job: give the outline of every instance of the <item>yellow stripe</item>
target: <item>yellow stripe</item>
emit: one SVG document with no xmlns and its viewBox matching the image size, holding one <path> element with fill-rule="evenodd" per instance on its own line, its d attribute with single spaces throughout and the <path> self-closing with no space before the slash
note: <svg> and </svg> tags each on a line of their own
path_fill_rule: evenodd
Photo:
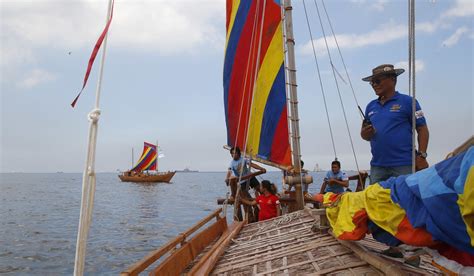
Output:
<svg viewBox="0 0 474 276">
<path fill-rule="evenodd" d="M 137 163 L 137 165 L 141 162 L 142 162 L 145 157 L 149 152 L 151 149 L 152 148 L 147 148 L 147 149 L 142 155 Z"/>
<path fill-rule="evenodd" d="M 371 185 L 365 189 L 365 207 L 368 215 L 372 221 L 380 227 L 394 236 L 397 232 L 399 225 L 404 218 L 406 214 L 404 210 L 397 204 L 393 203 L 390 196 L 391 190 L 389 189 L 385 189 L 377 183 L 378 184 Z"/>
<path fill-rule="evenodd" d="M 147 165 L 143 167 L 145 168 L 148 168 L 152 162 L 153 163 L 156 159 L 156 155 L 155 154 L 155 158 L 154 158 L 146 164 Z"/>
<path fill-rule="evenodd" d="M 463 194 L 460 194 L 457 203 L 459 206 L 464 223 L 465 223 L 467 232 L 470 238 L 471 246 L 474 246 L 474 166 L 471 166 L 465 181 L 464 191 Z"/>
<path fill-rule="evenodd" d="M 232 6 L 231 19 L 229 22 L 229 24 L 226 36 L 226 40 L 225 51 L 226 52 L 229 39 L 231 33 L 235 20 L 239 5 L 240 5 L 240 0 L 235 0 L 232 2 Z M 225 52 L 224 54 L 225 57 Z"/>
<path fill-rule="evenodd" d="M 357 227 L 353 222 L 353 218 L 357 212 L 361 211 L 365 208 L 364 195 L 363 191 L 356 193 L 351 193 L 350 196 L 343 195 L 337 205 L 326 209 L 326 214 L 335 235 L 337 237 L 346 232 L 352 232 Z M 329 198 L 334 193 L 326 193 L 324 196 L 324 204 L 330 203 Z"/>
<path fill-rule="evenodd" d="M 280 22 L 267 51 L 264 58 L 257 77 L 256 87 L 254 91 L 254 95 L 251 113 L 251 118 L 249 124 L 249 130 L 247 144 L 247 152 L 257 154 L 260 142 L 260 136 L 264 112 L 267 100 L 276 77 L 284 60 L 283 46 L 282 25 Z"/>
</svg>

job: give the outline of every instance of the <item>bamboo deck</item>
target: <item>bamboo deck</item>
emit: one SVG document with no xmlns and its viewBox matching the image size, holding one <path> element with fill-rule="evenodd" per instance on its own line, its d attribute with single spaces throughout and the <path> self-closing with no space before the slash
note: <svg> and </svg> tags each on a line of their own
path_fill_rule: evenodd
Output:
<svg viewBox="0 0 474 276">
<path fill-rule="evenodd" d="M 267 221 L 246 225 L 220 258 L 212 271 L 211 275 L 319 275 L 323 274 L 330 275 L 382 275 L 386 274 L 413 275 L 423 275 L 442 274 L 439 270 L 431 265 L 431 260 L 429 256 L 423 255 L 420 267 L 416 268 L 399 261 L 386 258 L 377 253 L 387 248 L 370 237 L 360 242 L 342 242 L 327 233 L 316 233 L 312 231 L 312 227 L 320 218 L 308 209 Z"/>
</svg>

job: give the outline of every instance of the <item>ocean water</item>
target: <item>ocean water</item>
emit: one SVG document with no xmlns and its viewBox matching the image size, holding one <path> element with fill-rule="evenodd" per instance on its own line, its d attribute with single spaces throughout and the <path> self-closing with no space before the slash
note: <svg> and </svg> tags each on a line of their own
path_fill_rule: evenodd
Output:
<svg viewBox="0 0 474 276">
<path fill-rule="evenodd" d="M 86 275 L 115 275 L 153 250 L 159 247 L 219 207 L 216 202 L 217 197 L 224 197 L 228 190 L 223 180 L 225 176 L 224 172 L 201 172 L 197 173 L 177 173 L 170 184 L 159 183 L 151 184 L 122 183 L 115 173 L 101 173 L 97 175 L 97 183 L 92 225 L 88 237 L 85 271 Z M 82 173 L 47 173 L 41 174 L 14 173 L 0 175 L 0 275 L 71 275 L 73 271 L 82 186 Z M 312 173 L 315 182 L 310 186 L 310 192 L 318 192 L 325 173 Z M 269 172 L 258 179 L 269 179 L 281 187 L 281 172 Z M 351 188 L 355 190 L 355 183 L 351 183 Z M 230 218 L 232 208 L 228 208 Z"/>
</svg>

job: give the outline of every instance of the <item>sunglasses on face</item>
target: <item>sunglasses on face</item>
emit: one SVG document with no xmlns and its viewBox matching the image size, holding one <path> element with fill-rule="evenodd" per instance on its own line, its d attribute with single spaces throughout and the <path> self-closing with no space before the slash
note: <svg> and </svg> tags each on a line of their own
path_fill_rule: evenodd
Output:
<svg viewBox="0 0 474 276">
<path fill-rule="evenodd" d="M 374 86 L 375 85 L 380 85 L 380 83 L 386 78 L 383 78 L 379 79 L 374 79 L 369 82 L 370 84 L 370 85 Z"/>
</svg>

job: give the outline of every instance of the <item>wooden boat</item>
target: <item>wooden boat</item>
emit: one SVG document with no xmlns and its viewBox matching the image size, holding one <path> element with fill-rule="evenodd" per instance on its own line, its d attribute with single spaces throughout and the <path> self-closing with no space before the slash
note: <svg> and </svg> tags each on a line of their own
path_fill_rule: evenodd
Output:
<svg viewBox="0 0 474 276">
<path fill-rule="evenodd" d="M 354 242 L 339 240 L 333 236 L 326 215 L 326 210 L 305 207 L 306 203 L 316 203 L 303 197 L 301 185 L 310 182 L 309 178 L 301 177 L 299 134 L 294 60 L 291 9 L 291 0 L 285 0 L 283 9 L 274 1 L 228 1 L 227 39 L 226 60 L 224 67 L 224 82 L 228 147 L 239 146 L 245 155 L 254 161 L 285 170 L 292 168 L 294 175 L 286 178 L 285 182 L 295 187 L 294 196 L 282 197 L 280 202 L 289 206 L 293 212 L 265 221 L 249 223 L 250 212 L 247 207 L 242 221 L 236 220 L 228 224 L 225 210 L 228 204 L 234 204 L 234 219 L 239 218 L 240 204 L 247 201 L 237 190 L 235 201 L 228 198 L 219 200 L 225 207 L 215 211 L 184 232 L 123 271 L 121 275 L 137 275 L 143 271 L 155 275 L 325 275 L 438 275 L 446 272 L 432 261 L 431 255 L 419 253 L 420 263 L 417 267 L 409 265 L 405 259 L 393 259 L 381 254 L 388 246 L 376 241 L 369 235 L 360 241 Z M 254 26 L 259 26 L 258 19 L 266 29 L 247 38 L 250 45 L 231 45 L 240 39 L 232 36 Z M 254 22 L 237 22 L 244 12 L 249 12 L 248 18 L 254 18 Z M 287 45 L 283 46 L 283 37 L 274 36 L 283 30 Z M 364 189 L 361 173 L 355 177 L 361 180 L 357 189 Z M 275 106 L 267 108 L 269 100 L 262 95 L 274 97 L 269 102 Z M 265 67 L 268 60 L 278 69 Z M 241 59 L 249 62 L 228 63 Z M 232 69 L 241 73 L 231 76 Z M 291 116 L 286 112 L 289 105 Z M 286 88 L 289 96 L 287 106 Z M 273 76 L 264 75 L 273 71 Z M 265 68 L 261 73 L 257 68 Z M 260 36 L 263 42 L 257 42 Z M 250 102 L 257 105 L 248 106 Z M 291 136 L 287 128 L 291 128 Z M 252 82 L 246 86 L 247 81 Z"/>
<path fill-rule="evenodd" d="M 172 171 L 165 172 L 149 173 L 135 173 L 132 171 L 126 171 L 128 172 L 124 172 L 118 177 L 124 182 L 164 182 L 169 183 L 176 172 Z"/>
<path fill-rule="evenodd" d="M 144 148 L 142 154 L 137 163 L 131 170 L 121 173 L 118 177 L 124 182 L 142 182 L 146 183 L 159 182 L 164 182 L 169 183 L 176 172 L 174 171 L 162 172 L 158 172 L 158 159 L 161 155 L 157 152 L 158 146 L 150 143 L 144 142 Z"/>
</svg>

